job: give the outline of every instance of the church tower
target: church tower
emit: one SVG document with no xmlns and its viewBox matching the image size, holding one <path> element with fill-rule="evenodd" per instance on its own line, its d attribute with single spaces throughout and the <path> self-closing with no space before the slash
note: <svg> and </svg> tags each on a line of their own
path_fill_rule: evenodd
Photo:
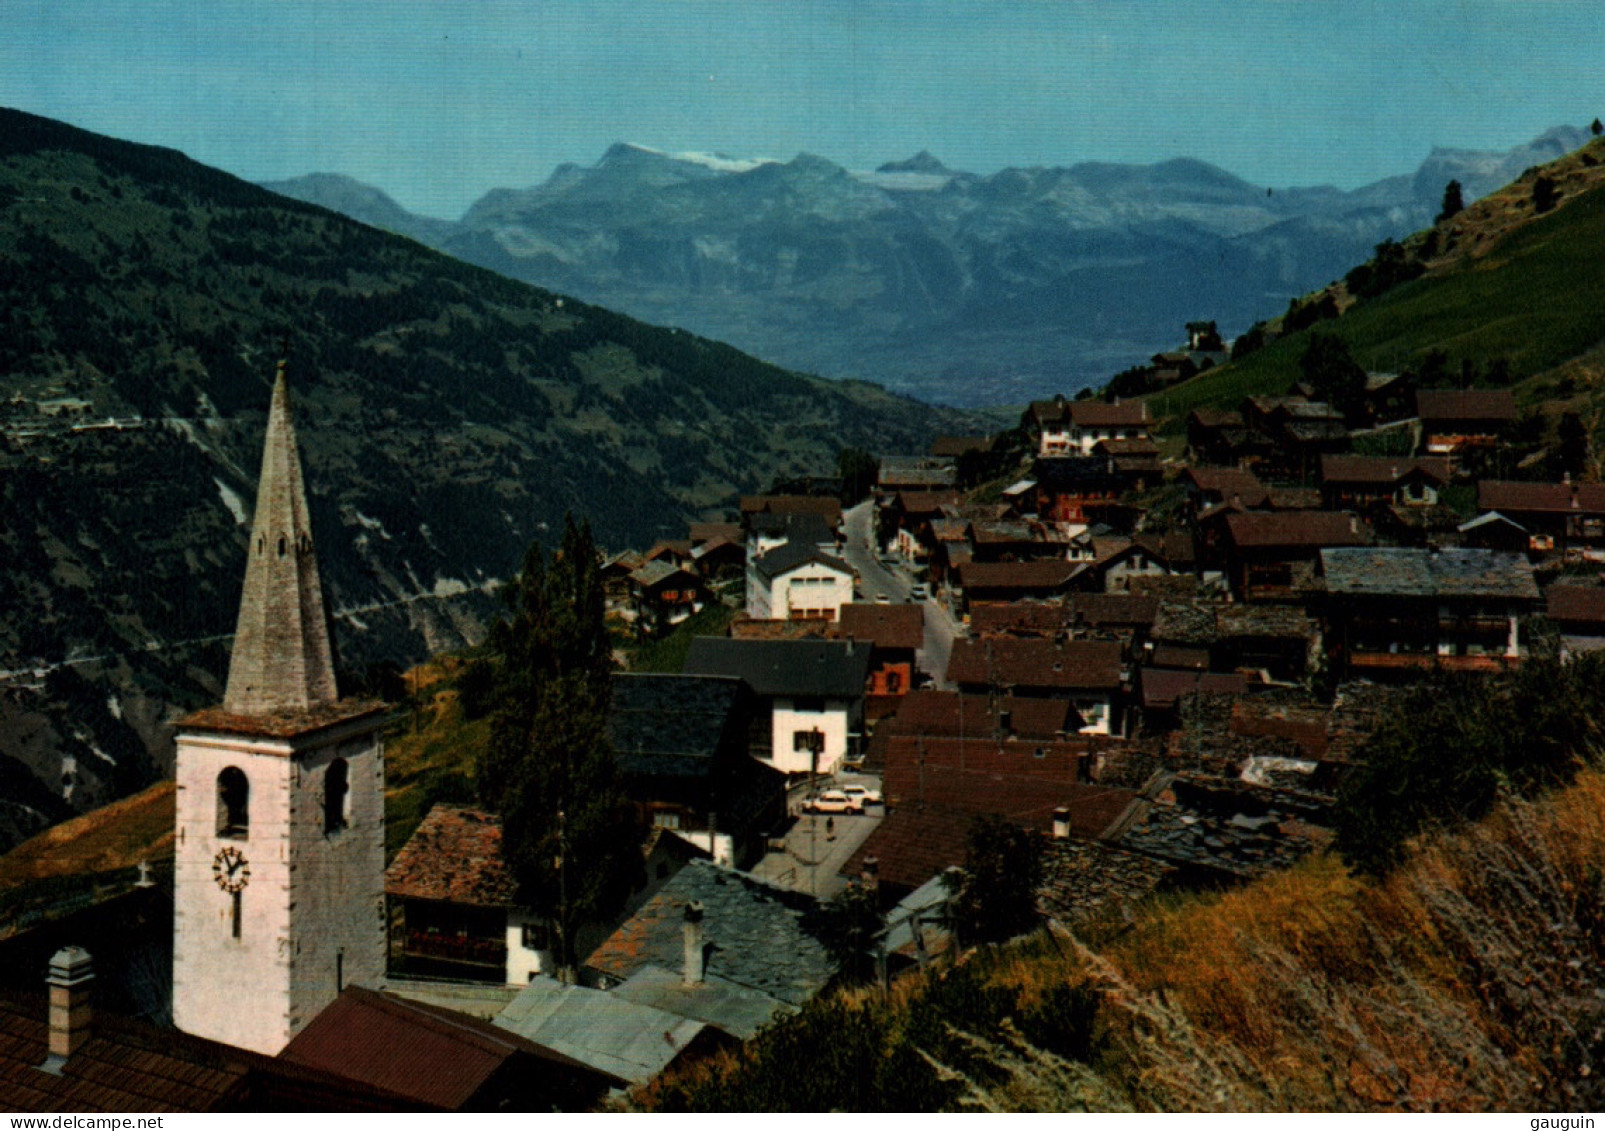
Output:
<svg viewBox="0 0 1605 1131">
<path fill-rule="evenodd" d="M 273 392 L 242 597 L 223 704 L 181 719 L 178 736 L 173 1017 L 178 1029 L 273 1056 L 349 984 L 377 985 L 385 974 L 386 932 L 383 880 L 384 767 L 381 739 L 382 704 L 340 700 L 284 370 L 280 361 Z"/>
</svg>

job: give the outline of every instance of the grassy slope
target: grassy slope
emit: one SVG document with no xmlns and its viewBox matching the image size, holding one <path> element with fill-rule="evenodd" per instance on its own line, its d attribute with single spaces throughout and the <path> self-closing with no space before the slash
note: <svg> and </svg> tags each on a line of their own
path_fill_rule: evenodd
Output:
<svg viewBox="0 0 1605 1131">
<path fill-rule="evenodd" d="M 903 980 L 889 997 L 858 991 L 830 1003 L 832 1025 L 873 1037 L 867 1064 L 913 1046 L 944 1084 L 913 1095 L 968 1110 L 1237 1110 L 1452 1111 L 1593 1108 L 1605 1101 L 1599 1070 L 1605 1054 L 1605 982 L 1599 962 L 1605 950 L 1605 776 L 1591 770 L 1574 785 L 1539 802 L 1510 804 L 1461 834 L 1431 838 L 1406 867 L 1381 884 L 1354 878 L 1329 854 L 1229 893 L 1161 900 L 1135 920 L 1084 936 L 1034 937 L 990 953 L 979 953 L 939 978 Z M 638 1097 L 647 1107 L 717 1107 L 733 1094 L 754 1102 L 742 1085 L 763 1068 L 765 1049 L 747 1051 Z M 1063 1039 L 1077 1028 L 1063 992 L 1072 986 L 1091 991 L 1100 1002 L 1088 1040 Z M 856 1098 L 869 1108 L 886 1098 L 882 1089 Z"/>
<path fill-rule="evenodd" d="M 1531 211 L 1531 182 L 1518 182 L 1474 205 L 1462 223 L 1458 251 L 1436 261 L 1427 275 L 1375 299 L 1351 306 L 1340 318 L 1285 337 L 1242 361 L 1220 368 L 1153 399 L 1154 412 L 1178 428 L 1190 409 L 1203 406 L 1233 407 L 1246 395 L 1284 392 L 1298 377 L 1298 360 L 1312 331 L 1331 332 L 1345 339 L 1358 362 L 1372 370 L 1396 371 L 1419 363 L 1430 349 L 1446 351 L 1453 373 L 1465 359 L 1484 367 L 1495 358 L 1507 359 L 1517 379 L 1534 378 L 1592 353 L 1595 359 L 1573 377 L 1596 383 L 1602 370 L 1598 351 L 1605 345 L 1605 267 L 1605 189 L 1598 166 L 1586 166 L 1584 159 L 1605 159 L 1605 142 L 1598 141 L 1546 168 L 1569 190 L 1554 211 L 1538 217 Z M 1528 380 L 1523 400 L 1538 400 L 1552 389 L 1552 383 Z"/>
</svg>

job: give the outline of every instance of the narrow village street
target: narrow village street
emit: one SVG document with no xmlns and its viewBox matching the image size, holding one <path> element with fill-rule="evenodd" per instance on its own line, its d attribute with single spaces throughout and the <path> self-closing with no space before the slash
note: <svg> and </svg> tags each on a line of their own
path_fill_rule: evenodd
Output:
<svg viewBox="0 0 1605 1131">
<path fill-rule="evenodd" d="M 883 594 L 892 602 L 910 601 L 913 582 L 899 564 L 884 564 L 877 555 L 873 534 L 874 503 L 872 499 L 868 499 L 843 512 L 845 538 L 842 555 L 862 580 L 861 600 L 873 601 Z M 920 669 L 930 674 L 935 688 L 949 689 L 944 677 L 954 640 L 961 632 L 961 628 L 942 605 L 933 597 L 922 602 L 925 612 L 924 645 L 916 654 Z"/>
</svg>

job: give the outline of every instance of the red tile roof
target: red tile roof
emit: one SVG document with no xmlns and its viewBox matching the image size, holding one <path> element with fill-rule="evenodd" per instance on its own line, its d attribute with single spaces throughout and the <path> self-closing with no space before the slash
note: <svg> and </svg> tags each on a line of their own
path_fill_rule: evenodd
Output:
<svg viewBox="0 0 1605 1131">
<path fill-rule="evenodd" d="M 517 886 L 501 856 L 501 827 L 497 816 L 479 810 L 436 804 L 393 860 L 386 873 L 386 895 L 485 907 L 506 907 L 512 905 Z"/>
<path fill-rule="evenodd" d="M 1441 483 L 1448 482 L 1451 466 L 1446 458 L 1430 457 L 1417 459 L 1329 454 L 1322 454 L 1320 464 L 1322 483 L 1342 483 L 1391 485 L 1412 472 L 1421 472 Z"/>
<path fill-rule="evenodd" d="M 1040 561 L 988 563 L 970 561 L 958 567 L 961 586 L 967 590 L 1011 590 L 1023 592 L 1048 592 L 1066 585 L 1080 567 L 1080 563 L 1061 561 Z"/>
<path fill-rule="evenodd" d="M 1218 494 L 1223 502 L 1230 503 L 1235 499 L 1243 506 L 1254 507 L 1263 505 L 1268 499 L 1267 489 L 1251 471 L 1232 468 L 1189 468 L 1183 474 L 1183 478 L 1190 481 L 1198 491 L 1208 494 Z"/>
<path fill-rule="evenodd" d="M 1121 686 L 1122 646 L 1118 641 L 1057 641 L 1040 638 L 995 637 L 983 640 L 965 639 L 955 641 L 949 660 L 947 681 L 959 684 L 1062 690 L 1116 690 Z"/>
<path fill-rule="evenodd" d="M 881 725 L 889 734 L 986 737 L 997 735 L 1003 728 L 998 715 L 1007 714 L 1007 732 L 1022 737 L 1052 738 L 1065 732 L 1071 721 L 1069 701 L 1061 699 L 1003 696 L 994 700 L 991 696 L 950 691 L 920 690 L 905 695 L 895 715 Z"/>
<path fill-rule="evenodd" d="M 1517 410 L 1513 395 L 1509 390 L 1418 390 L 1416 394 L 1417 414 L 1425 423 L 1442 422 L 1472 422 L 1491 425 L 1496 425 L 1516 420 Z"/>
<path fill-rule="evenodd" d="M 1150 422 L 1146 404 L 1142 402 L 1127 402 L 1116 404 L 1107 404 L 1093 400 L 1072 401 L 1068 406 L 1068 414 L 1072 423 L 1081 427 L 1122 427 L 1145 426 Z"/>
<path fill-rule="evenodd" d="M 1549 618 L 1563 623 L 1599 625 L 1605 625 L 1605 585 L 1596 584 L 1584 585 L 1554 584 L 1545 591 Z"/>
<path fill-rule="evenodd" d="M 868 641 L 878 649 L 918 649 L 924 646 L 924 607 L 919 604 L 884 605 L 860 603 L 850 603 L 842 607 L 835 635 L 839 637 Z"/>
<path fill-rule="evenodd" d="M 1591 483 L 1549 483 L 1485 480 L 1478 485 L 1478 508 L 1483 511 L 1494 510 L 1506 515 L 1525 513 L 1605 513 L 1605 484 Z"/>
<path fill-rule="evenodd" d="M 0 996 L 0 1101 L 13 1110 L 38 1112 L 197 1112 L 223 1110 L 321 1111 L 408 1110 L 416 1106 L 400 1096 L 324 1072 L 94 1009 L 91 1015 L 91 1036 L 63 1065 L 58 1075 L 40 1070 L 47 1054 L 47 1002 L 44 994 Z"/>
<path fill-rule="evenodd" d="M 1285 548 L 1314 549 L 1324 547 L 1357 546 L 1367 544 L 1363 526 L 1356 530 L 1358 520 L 1349 514 L 1323 511 L 1290 511 L 1286 512 L 1252 512 L 1227 514 L 1225 520 L 1231 541 L 1239 548 Z"/>
<path fill-rule="evenodd" d="M 516 1074 L 518 1094 L 545 1092 L 568 1096 L 583 1091 L 586 1080 L 598 1091 L 625 1083 L 491 1023 L 452 1011 L 357 987 L 349 987 L 303 1029 L 279 1055 L 282 1060 L 332 1072 L 410 1098 L 424 1106 L 453 1111 L 482 1106 Z M 503 1071 L 511 1062 L 517 1071 Z"/>
<path fill-rule="evenodd" d="M 761 496 L 742 496 L 739 501 L 739 509 L 744 514 L 817 514 L 833 525 L 841 518 L 841 507 L 838 499 L 825 496 L 781 495 Z"/>
</svg>

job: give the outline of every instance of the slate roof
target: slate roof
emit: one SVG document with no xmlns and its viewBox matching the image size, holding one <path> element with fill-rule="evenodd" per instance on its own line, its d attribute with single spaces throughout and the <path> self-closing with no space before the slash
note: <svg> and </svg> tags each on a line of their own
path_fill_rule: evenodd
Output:
<svg viewBox="0 0 1605 1131">
<path fill-rule="evenodd" d="M 1327 453 L 1320 457 L 1320 475 L 1323 483 L 1365 484 L 1389 486 L 1412 474 L 1421 474 L 1440 483 L 1447 483 L 1450 477 L 1450 465 L 1448 459 L 1440 457 L 1430 457 L 1414 459 L 1379 456 L 1361 456 Z"/>
<path fill-rule="evenodd" d="M 1595 584 L 1578 585 L 1568 584 L 1553 584 L 1545 592 L 1548 614 L 1551 619 L 1569 624 L 1605 625 L 1605 585 Z"/>
<path fill-rule="evenodd" d="M 1508 390 L 1423 390 L 1416 391 L 1417 414 L 1425 423 L 1440 422 L 1473 422 L 1497 425 L 1516 420 L 1517 410 L 1513 394 Z"/>
<path fill-rule="evenodd" d="M 853 576 L 853 570 L 844 560 L 822 552 L 814 542 L 793 539 L 767 552 L 753 562 L 751 568 L 760 576 L 772 580 L 810 563 L 819 563 L 849 577 Z"/>
<path fill-rule="evenodd" d="M 871 648 L 851 641 L 817 640 L 740 640 L 710 637 L 693 638 L 683 670 L 688 674 L 732 676 L 743 680 L 760 696 L 807 696 L 850 699 L 862 696 L 868 676 Z"/>
<path fill-rule="evenodd" d="M 1321 550 L 1321 563 L 1327 591 L 1335 594 L 1470 598 L 1487 597 L 1537 601 L 1540 596 L 1531 562 L 1523 555 L 1493 550 L 1457 548 L 1441 549 L 1381 547 Z"/>
<path fill-rule="evenodd" d="M 841 608 L 835 635 L 871 643 L 877 649 L 903 649 L 918 650 L 924 646 L 924 606 L 918 603 L 881 605 L 870 603 L 850 603 Z"/>
<path fill-rule="evenodd" d="M 955 640 L 950 655 L 946 678 L 951 683 L 1060 690 L 1118 690 L 1122 682 L 1122 645 L 1116 641 L 1057 641 L 1039 638 L 998 637 L 985 640 L 965 639 Z"/>
<path fill-rule="evenodd" d="M 706 1028 L 705 1023 L 617 997 L 609 992 L 576 985 L 564 985 L 551 978 L 535 977 L 494 1019 L 495 1025 L 635 1086 L 644 1083 L 666 1069 Z"/>
<path fill-rule="evenodd" d="M 694 582 L 698 580 L 694 574 L 686 570 L 675 562 L 664 558 L 658 558 L 647 562 L 629 575 L 629 580 L 644 589 L 651 589 L 661 585 L 677 575 L 683 575 Z"/>
<path fill-rule="evenodd" d="M 1230 539 L 1238 548 L 1279 549 L 1317 549 L 1322 547 L 1363 545 L 1367 540 L 1363 525 L 1358 532 L 1353 527 L 1357 520 L 1345 513 L 1318 511 L 1288 511 L 1284 512 L 1248 512 L 1227 514 L 1225 520 Z"/>
<path fill-rule="evenodd" d="M 648 963 L 609 992 L 615 998 L 653 1007 L 677 1016 L 697 1020 L 742 1040 L 751 1039 L 761 1027 L 781 1015 L 795 1012 L 792 1006 L 776 997 L 706 973 L 702 983 L 692 986 L 685 985 L 682 971 Z"/>
<path fill-rule="evenodd" d="M 772 513 L 762 512 L 747 516 L 747 527 L 750 532 L 773 538 L 781 537 L 788 541 L 821 545 L 833 545 L 836 541 L 834 530 L 824 517 L 811 513 Z"/>
<path fill-rule="evenodd" d="M 948 458 L 927 456 L 884 456 L 880 461 L 877 483 L 882 486 L 923 488 L 930 489 L 952 487 L 956 479 L 956 471 L 952 460 Z"/>
<path fill-rule="evenodd" d="M 487 1022 L 462 1013 L 358 987 L 349 987 L 294 1037 L 279 1056 L 284 1061 L 325 1069 L 437 1108 L 457 1111 L 474 1104 L 481 1092 L 510 1062 L 523 1067 L 517 1072 L 527 1088 L 532 1075 L 550 1075 L 551 1091 L 567 1095 L 580 1082 L 588 1082 L 596 1092 L 625 1082 L 613 1074 L 601 1074 L 583 1063 Z"/>
<path fill-rule="evenodd" d="M 436 803 L 386 870 L 386 894 L 398 898 L 413 898 L 473 906 L 501 908 L 512 906 L 517 884 L 506 868 L 501 855 L 501 826 L 496 815 L 476 809 Z"/>
<path fill-rule="evenodd" d="M 1478 510 L 1506 513 L 1568 513 L 1597 515 L 1605 512 L 1605 483 L 1543 483 L 1485 480 L 1478 484 Z"/>
<path fill-rule="evenodd" d="M 634 775 L 704 778 L 712 773 L 717 757 L 731 733 L 745 733 L 745 712 L 751 695 L 743 681 L 729 677 L 644 673 L 620 673 L 614 677 L 607 729 L 621 772 Z"/>
<path fill-rule="evenodd" d="M 1160 796 L 1160 803 L 1144 802 L 1117 840 L 1118 846 L 1180 865 L 1198 867 L 1246 878 L 1281 869 L 1330 840 L 1329 832 L 1312 820 L 1322 815 L 1321 808 L 1302 803 L 1283 792 L 1177 775 Z"/>
<path fill-rule="evenodd" d="M 704 935 L 709 951 L 706 968 L 710 975 L 762 992 L 789 1004 L 799 1006 L 823 988 L 834 973 L 834 966 L 817 934 L 818 902 L 809 895 L 772 886 L 746 874 L 703 861 L 692 861 L 669 881 L 588 958 L 586 968 L 620 982 L 650 964 L 669 969 L 682 969 L 684 958 L 683 927 L 685 906 L 696 900 L 704 906 Z"/>
<path fill-rule="evenodd" d="M 1159 599 L 1150 595 L 1123 593 L 1093 594 L 1074 593 L 1066 598 L 1067 609 L 1076 621 L 1099 627 L 1144 627 L 1152 625 L 1159 606 Z"/>
</svg>

